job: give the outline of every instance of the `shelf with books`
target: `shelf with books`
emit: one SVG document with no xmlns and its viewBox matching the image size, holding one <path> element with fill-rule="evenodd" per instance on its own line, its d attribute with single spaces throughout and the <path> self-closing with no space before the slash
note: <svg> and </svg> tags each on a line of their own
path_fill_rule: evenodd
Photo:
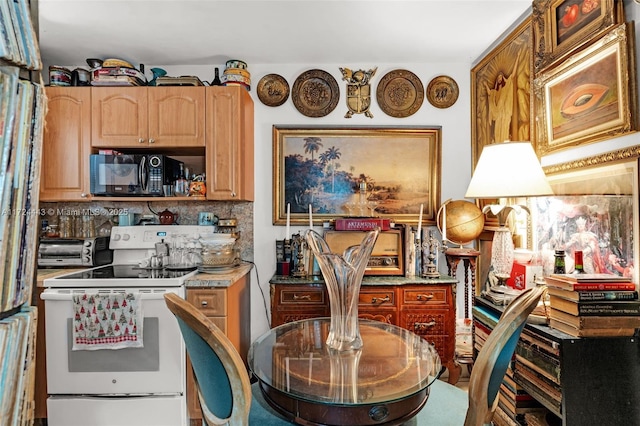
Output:
<svg viewBox="0 0 640 426">
<path fill-rule="evenodd" d="M 525 421 L 535 413 L 536 417 L 547 419 L 557 417 L 555 424 L 578 426 L 587 424 L 628 425 L 630 419 L 640 418 L 640 407 L 636 399 L 640 392 L 640 339 L 634 336 L 622 337 L 578 338 L 543 324 L 527 323 L 516 348 L 512 380 L 528 394 L 546 408 L 547 412 L 525 412 Z M 481 297 L 476 297 L 474 311 L 474 323 L 481 334 L 474 335 L 474 340 L 491 329 L 491 318 L 497 319 L 505 307 L 496 305 Z M 606 390 L 594 397 L 594 389 Z M 520 418 L 517 408 L 512 418 Z M 504 412 L 510 405 L 502 403 Z M 505 384 L 510 378 L 505 377 Z"/>
<path fill-rule="evenodd" d="M 46 102 L 40 76 L 41 61 L 36 36 L 31 18 L 31 8 L 36 9 L 38 5 L 27 0 L 0 0 L 0 211 L 0 252 L 4 253 L 0 266 L 0 370 L 0 401 L 2 424 L 13 425 L 32 424 L 34 420 L 34 408 L 35 344 L 37 309 L 30 306 L 35 273 L 38 220 L 37 214 L 41 145 Z"/>
</svg>

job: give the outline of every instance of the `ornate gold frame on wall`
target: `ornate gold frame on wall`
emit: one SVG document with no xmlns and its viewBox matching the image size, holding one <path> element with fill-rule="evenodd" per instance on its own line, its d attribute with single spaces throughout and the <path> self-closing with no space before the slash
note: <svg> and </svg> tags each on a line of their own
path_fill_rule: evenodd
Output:
<svg viewBox="0 0 640 426">
<path fill-rule="evenodd" d="M 532 6 L 532 15 L 535 40 L 534 69 L 536 74 L 555 63 L 574 50 L 594 39 L 600 34 L 617 24 L 624 22 L 624 14 L 622 1 L 610 0 L 599 0 L 599 8 L 584 15 L 580 11 L 583 21 L 575 24 L 575 30 L 563 40 L 559 40 L 559 16 L 562 12 L 562 8 L 569 7 L 575 4 L 580 7 L 578 0 L 534 0 Z"/>
<path fill-rule="evenodd" d="M 290 206 L 290 225 L 309 225 L 309 205 L 312 205 L 312 220 L 315 226 L 343 216 L 368 216 L 372 206 L 375 217 L 391 218 L 395 223 L 418 223 L 421 203 L 423 207 L 423 226 L 434 225 L 441 194 L 441 126 L 316 126 L 274 125 L 272 129 L 273 157 L 273 225 L 285 225 L 287 221 L 287 205 Z M 366 201 L 369 206 L 361 214 L 355 204 Z"/>
<path fill-rule="evenodd" d="M 532 35 L 531 16 L 527 17 L 475 66 L 471 69 L 471 102 L 472 114 L 471 118 L 472 126 L 471 132 L 472 164 L 474 169 L 483 148 L 486 145 L 507 140 L 531 141 L 533 121 L 533 99 L 531 92 L 533 76 L 532 53 L 533 33 Z M 500 117 L 501 113 L 506 108 L 490 107 L 490 96 L 495 100 L 499 101 L 500 91 L 510 87 L 516 91 L 516 96 L 511 99 L 514 105 L 519 106 L 512 112 L 511 117 Z M 506 126 L 496 132 L 500 122 L 504 122 Z"/>
<path fill-rule="evenodd" d="M 577 53 L 555 67 L 539 75 L 534 81 L 533 89 L 535 94 L 536 108 L 536 144 L 538 155 L 541 156 L 577 145 L 587 144 L 632 132 L 637 128 L 637 109 L 634 36 L 633 25 L 623 24 L 613 29 L 587 48 Z M 590 99 L 586 102 L 579 103 L 580 99 Z"/>
</svg>

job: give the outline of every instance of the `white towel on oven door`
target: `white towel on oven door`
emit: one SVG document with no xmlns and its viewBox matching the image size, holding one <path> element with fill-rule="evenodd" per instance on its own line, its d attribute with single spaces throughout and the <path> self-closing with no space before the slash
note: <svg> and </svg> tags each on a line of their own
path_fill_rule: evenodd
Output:
<svg viewBox="0 0 640 426">
<path fill-rule="evenodd" d="M 73 326 L 73 343 L 72 350 L 88 350 L 134 348 L 143 347 L 143 319 L 139 293 L 110 292 L 106 293 L 91 294 L 87 293 L 73 295 L 73 307 L 74 311 Z"/>
</svg>

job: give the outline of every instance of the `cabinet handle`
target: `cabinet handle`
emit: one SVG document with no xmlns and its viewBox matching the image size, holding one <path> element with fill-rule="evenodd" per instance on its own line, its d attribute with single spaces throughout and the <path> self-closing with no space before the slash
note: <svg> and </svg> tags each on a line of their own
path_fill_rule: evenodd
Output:
<svg viewBox="0 0 640 426">
<path fill-rule="evenodd" d="M 423 331 L 432 327 L 436 325 L 436 321 L 434 320 L 431 321 L 426 323 L 417 323 L 419 322 L 414 323 L 414 332 Z"/>
<path fill-rule="evenodd" d="M 299 296 L 295 294 L 293 296 L 293 300 L 311 300 L 311 296 L 308 294 L 303 295 Z"/>
<path fill-rule="evenodd" d="M 155 139 L 151 138 L 149 140 L 149 144 L 151 144 L 155 143 Z"/>
<path fill-rule="evenodd" d="M 385 302 L 389 302 L 390 301 L 390 297 L 391 296 L 387 295 L 383 298 L 374 297 L 371 299 L 371 303 L 374 304 L 379 303 L 381 304 Z"/>
<path fill-rule="evenodd" d="M 87 198 L 88 195 L 86 193 L 82 193 L 80 194 L 81 198 Z"/>
<path fill-rule="evenodd" d="M 142 144 L 143 143 L 145 142 L 144 138 L 139 138 L 138 142 Z"/>
<path fill-rule="evenodd" d="M 204 300 L 202 301 L 201 302 L 201 306 L 205 307 L 208 306 L 208 302 Z"/>
<path fill-rule="evenodd" d="M 422 300 L 429 300 L 433 298 L 434 297 L 433 293 L 427 295 L 425 294 L 418 294 L 417 296 L 417 300 L 421 301 Z"/>
</svg>

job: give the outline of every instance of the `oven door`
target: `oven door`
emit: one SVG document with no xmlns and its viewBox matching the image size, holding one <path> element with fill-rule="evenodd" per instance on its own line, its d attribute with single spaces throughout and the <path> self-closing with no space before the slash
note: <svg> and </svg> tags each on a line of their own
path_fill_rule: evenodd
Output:
<svg viewBox="0 0 640 426">
<path fill-rule="evenodd" d="M 85 395 L 162 395 L 183 393 L 185 388 L 185 349 L 176 319 L 166 306 L 163 296 L 166 292 L 174 292 L 184 297 L 184 287 L 172 287 L 170 288 L 124 288 L 110 289 L 98 288 L 72 289 L 50 288 L 45 290 L 41 296 L 45 303 L 46 357 L 48 394 Z M 139 292 L 141 296 L 140 306 L 143 311 L 143 322 L 144 348 L 138 348 L 87 350 L 72 351 L 72 315 L 73 311 L 72 294 L 94 294 L 114 291 L 123 292 Z"/>
</svg>

